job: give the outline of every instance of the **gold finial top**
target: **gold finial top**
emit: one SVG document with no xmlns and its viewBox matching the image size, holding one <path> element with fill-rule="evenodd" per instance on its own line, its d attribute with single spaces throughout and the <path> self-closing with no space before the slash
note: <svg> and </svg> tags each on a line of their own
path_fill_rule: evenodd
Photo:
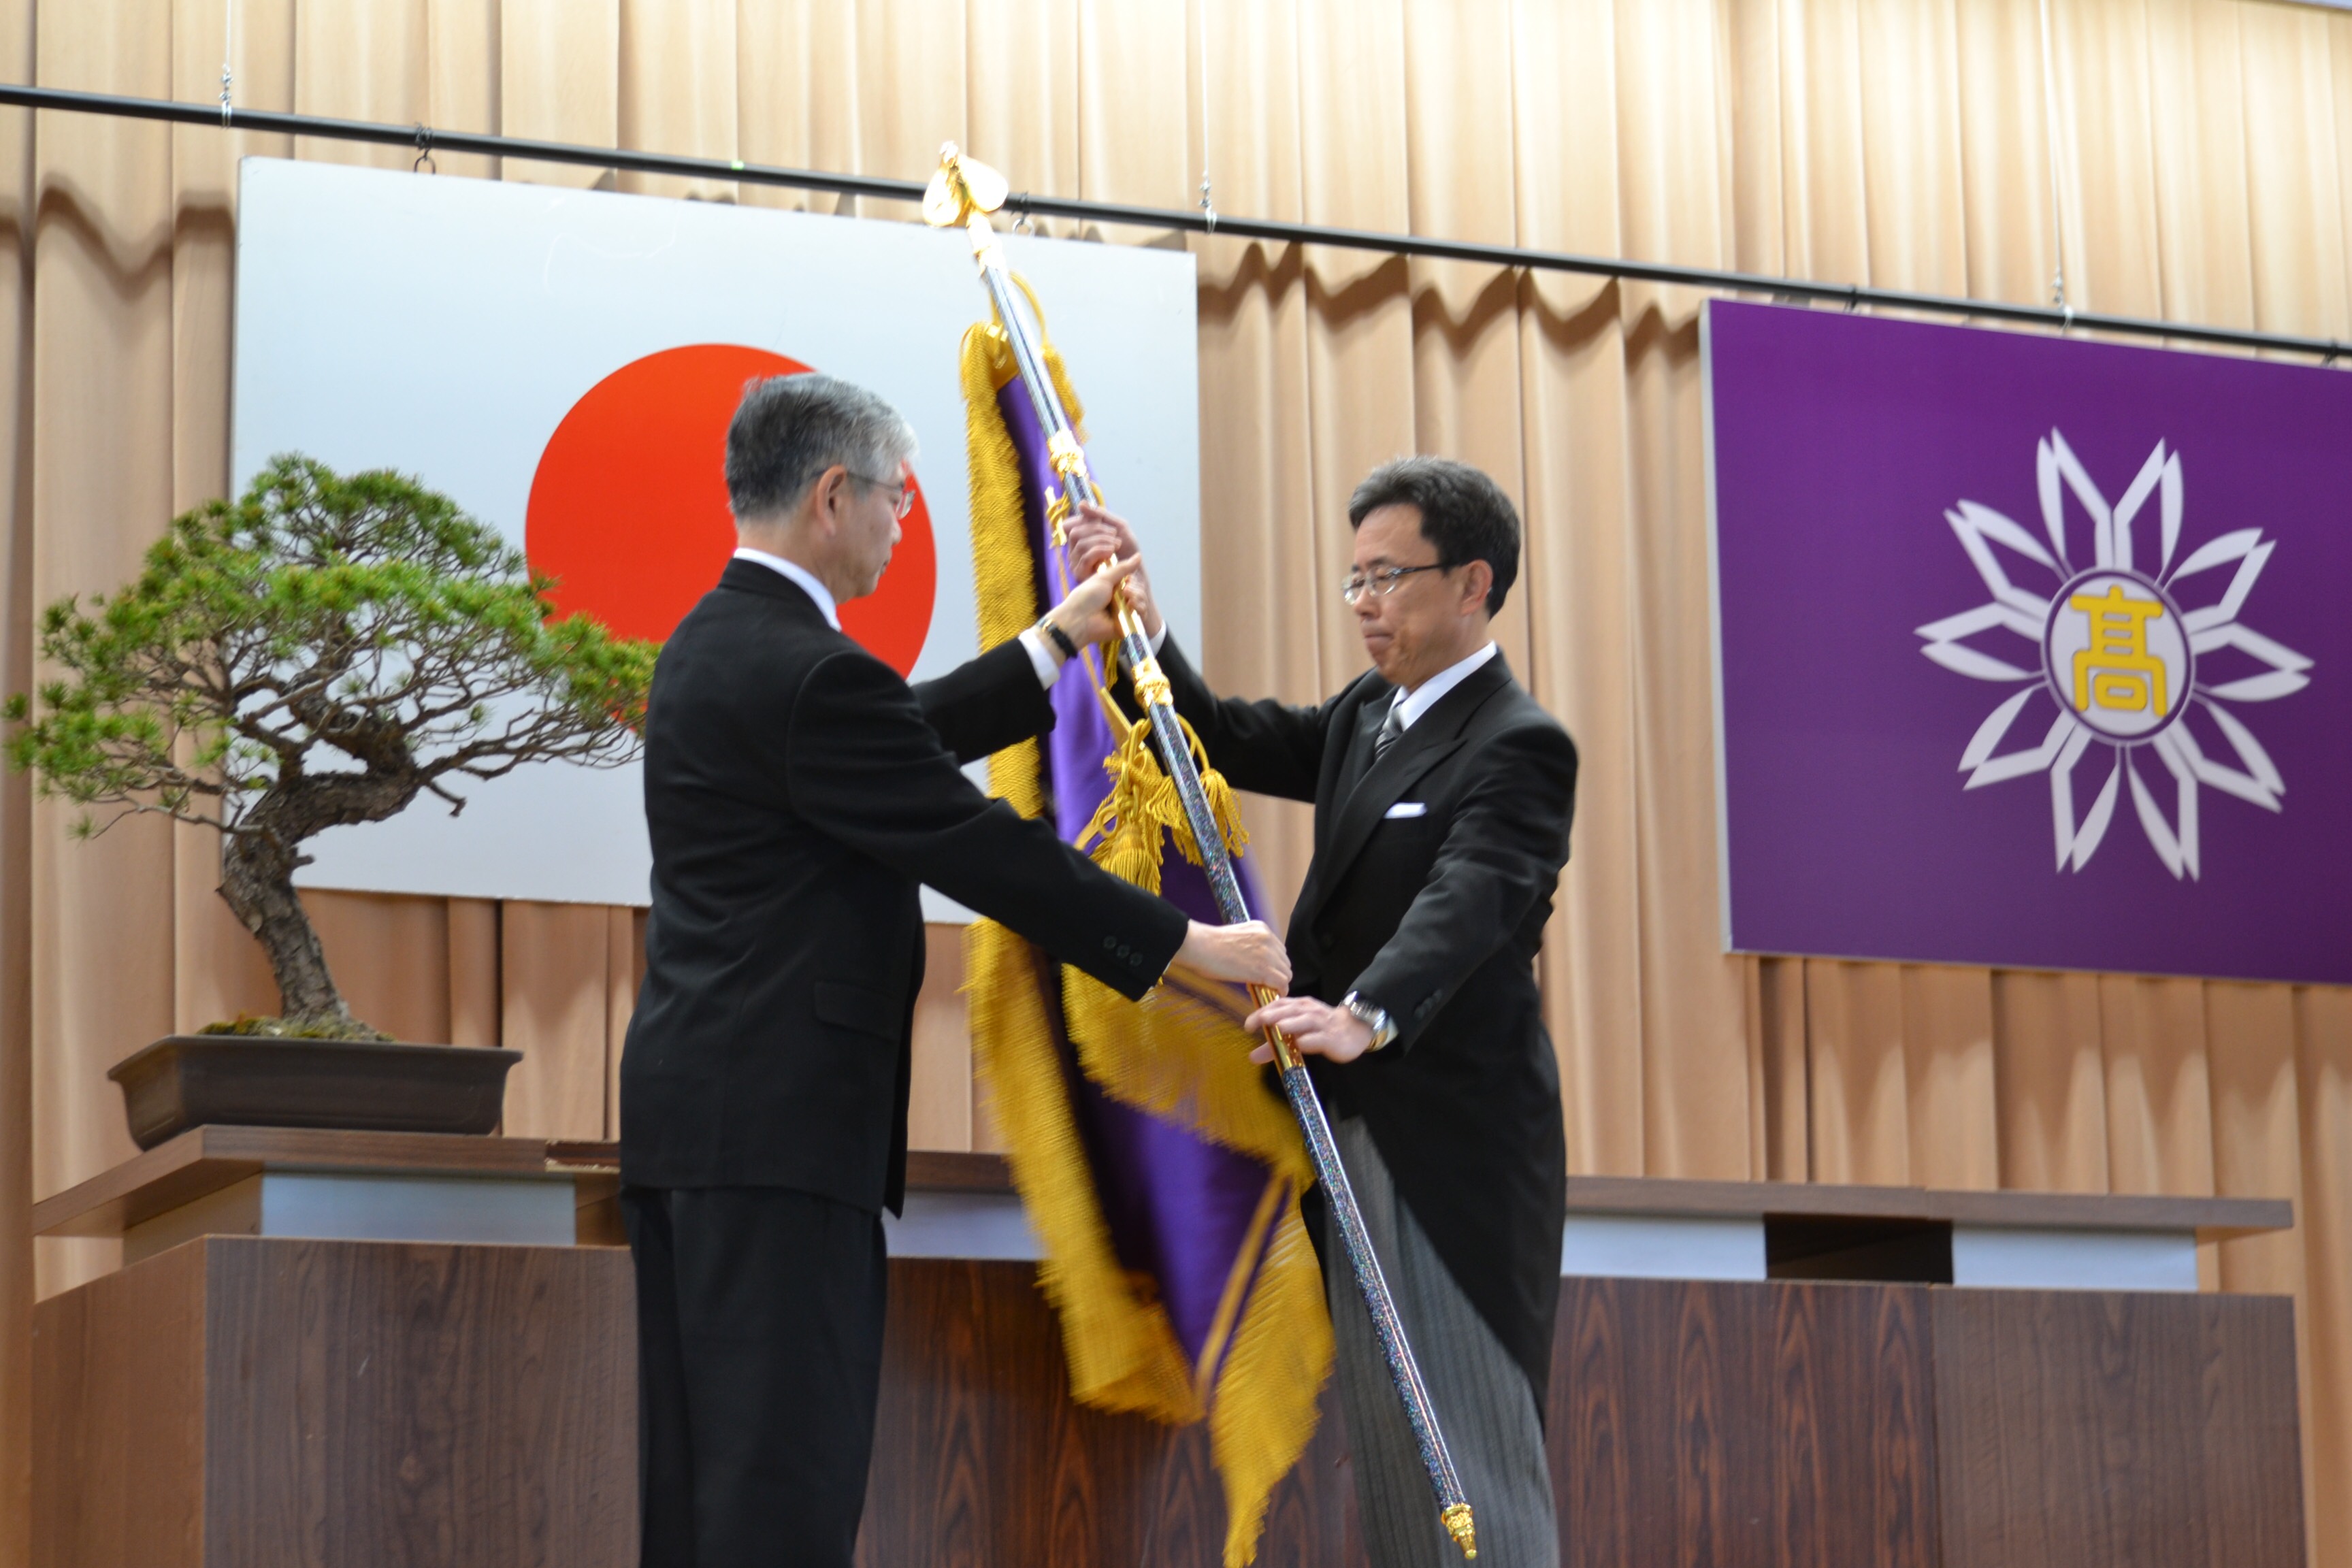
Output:
<svg viewBox="0 0 2352 1568">
<path fill-rule="evenodd" d="M 962 153 L 952 140 L 942 145 L 940 165 L 926 189 L 921 208 L 924 220 L 933 226 L 946 227 L 965 224 L 971 216 L 997 211 L 1009 195 L 1009 184 L 999 172 Z"/>
</svg>

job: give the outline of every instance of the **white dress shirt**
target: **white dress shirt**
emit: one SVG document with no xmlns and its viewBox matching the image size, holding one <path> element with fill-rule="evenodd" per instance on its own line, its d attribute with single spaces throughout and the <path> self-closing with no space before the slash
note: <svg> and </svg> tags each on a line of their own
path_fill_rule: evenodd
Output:
<svg viewBox="0 0 2352 1568">
<path fill-rule="evenodd" d="M 1392 696 L 1392 706 L 1398 715 L 1400 728 L 1408 729 L 1456 686 L 1498 654 L 1498 646 L 1491 640 L 1481 648 L 1433 676 L 1411 691 L 1401 688 Z"/>
<path fill-rule="evenodd" d="M 1482 647 L 1409 691 L 1401 688 L 1392 693 L 1391 707 L 1398 710 L 1400 729 L 1408 729 L 1457 685 L 1499 653 L 1498 646 L 1491 640 Z M 1169 629 L 1164 622 L 1159 634 L 1150 639 L 1151 650 L 1156 656 L 1165 641 Z"/>
<path fill-rule="evenodd" d="M 1499 646 L 1490 640 L 1486 646 L 1433 677 L 1410 692 L 1401 687 L 1392 695 L 1392 707 L 1399 710 L 1399 728 L 1407 729 L 1448 692 L 1497 654 Z M 1150 649 L 1156 656 L 1165 641 L 1169 629 L 1164 622 L 1159 634 L 1150 639 Z"/>
<path fill-rule="evenodd" d="M 837 631 L 842 629 L 836 602 L 825 585 L 805 568 L 783 557 L 748 547 L 740 547 L 732 553 L 735 559 L 756 563 L 780 574 L 807 593 L 829 625 Z M 1042 686 L 1050 689 L 1059 673 L 1059 665 L 1035 626 L 1024 630 L 1017 636 Z"/>
<path fill-rule="evenodd" d="M 756 563 L 779 574 L 803 589 L 811 598 L 828 624 L 835 630 L 841 629 L 836 602 L 824 584 L 803 567 L 783 557 L 748 547 L 740 547 L 732 553 L 735 559 Z"/>
</svg>

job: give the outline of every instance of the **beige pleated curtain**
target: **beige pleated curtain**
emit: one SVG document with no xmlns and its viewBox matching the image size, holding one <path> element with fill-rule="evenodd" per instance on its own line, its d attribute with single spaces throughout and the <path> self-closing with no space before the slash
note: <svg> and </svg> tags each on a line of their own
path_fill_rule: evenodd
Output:
<svg viewBox="0 0 2352 1568">
<path fill-rule="evenodd" d="M 917 178 L 951 136 L 1035 191 L 1178 207 L 1196 200 L 1204 151 L 1222 211 L 2016 300 L 2047 298 L 2060 240 L 2076 307 L 2352 339 L 2352 16 L 2258 0 L 2050 0 L 2052 73 L 2032 0 L 236 0 L 231 50 L 238 104 Z M 1363 662 L 1332 589 L 1347 551 L 1344 496 L 1373 462 L 1413 449 L 1479 462 L 1520 499 L 1531 537 L 1502 636 L 1513 666 L 1578 736 L 1584 761 L 1573 854 L 1543 966 L 1577 1172 L 2292 1197 L 2296 1230 L 2207 1249 L 2208 1285 L 2296 1296 L 2313 1561 L 2352 1564 L 2352 992 L 2308 987 L 1727 957 L 1718 949 L 1696 293 L 1220 238 L 1199 243 L 1207 668 L 1227 689 L 1319 698 Z M 116 586 L 171 515 L 226 489 L 236 158 L 251 153 L 407 165 L 404 151 L 0 109 L 1 363 L 2 678 L 12 691 L 32 679 L 31 615 L 54 596 Z M 72 844 L 61 811 L 0 784 L 0 1568 L 26 1561 L 30 1305 L 110 1266 L 104 1244 L 30 1241 L 27 1205 L 131 1153 L 107 1067 L 159 1034 L 275 1004 L 264 964 L 216 900 L 214 844 L 147 820 Z M 612 1070 L 639 971 L 640 918 L 627 910 L 324 894 L 312 900 L 336 972 L 361 1013 L 404 1037 L 520 1047 L 509 1131 L 593 1138 L 613 1131 Z M 0 0 L 0 79 L 208 102 L 219 92 L 225 0 Z M 986 1147 L 954 993 L 953 933 L 934 932 L 935 975 L 919 1017 L 918 1143 Z M 1253 802 L 1261 869 L 1277 892 L 1296 888 L 1307 847 L 1301 810 Z M 620 176 L 618 189 L 793 207 L 798 193 Z M 442 155 L 439 176 L 589 182 L 593 173 Z M 925 432 L 934 465 L 956 463 L 954 432 Z"/>
</svg>

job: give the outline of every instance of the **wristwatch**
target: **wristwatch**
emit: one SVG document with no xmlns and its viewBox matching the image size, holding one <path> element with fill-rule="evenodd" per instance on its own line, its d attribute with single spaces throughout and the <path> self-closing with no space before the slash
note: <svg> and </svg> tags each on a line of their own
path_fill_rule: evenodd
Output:
<svg viewBox="0 0 2352 1568">
<path fill-rule="evenodd" d="M 1060 649 L 1065 660 L 1077 659 L 1079 651 L 1074 641 L 1049 616 L 1041 617 L 1036 628 L 1042 635 L 1048 638 Z"/>
<path fill-rule="evenodd" d="M 1396 1037 L 1398 1030 L 1385 1009 L 1363 998 L 1356 991 L 1350 991 L 1341 1001 L 1340 1007 L 1370 1029 L 1372 1037 L 1367 1052 L 1376 1052 L 1383 1048 Z"/>
</svg>

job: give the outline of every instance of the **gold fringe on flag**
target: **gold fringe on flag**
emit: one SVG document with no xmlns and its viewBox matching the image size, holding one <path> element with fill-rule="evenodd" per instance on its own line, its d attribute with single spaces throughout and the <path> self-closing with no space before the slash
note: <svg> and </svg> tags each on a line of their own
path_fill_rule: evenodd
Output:
<svg viewBox="0 0 2352 1568">
<path fill-rule="evenodd" d="M 1271 1493 L 1310 1441 L 1334 1352 L 1320 1274 L 1297 1205 L 1313 1172 L 1296 1125 L 1246 1057 L 1253 1045 L 1232 994 L 1170 981 L 1136 1004 L 1075 970 L 1059 970 L 1062 1018 L 1082 1069 L 1106 1095 L 1263 1162 L 1272 1173 L 1199 1365 L 1190 1365 L 1153 1281 L 1131 1278 L 1118 1262 L 1081 1141 L 1047 1009 L 1057 965 L 1006 929 L 983 920 L 966 934 L 966 984 L 976 1065 L 1019 1192 L 1045 1250 L 1039 1282 L 1058 1313 L 1074 1396 L 1087 1405 L 1184 1425 L 1205 1418 L 1229 1510 L 1224 1563 L 1241 1568 L 1254 1558 Z M 1029 541 L 1018 457 L 995 400 L 1014 372 L 1001 333 L 975 325 L 962 342 L 974 569 L 982 647 L 1013 637 L 1035 617 L 1035 562 Z M 1196 865 L 1200 858 L 1172 787 L 1150 750 L 1148 723 L 1129 723 L 1113 708 L 1112 793 L 1080 842 L 1098 838 L 1092 858 L 1124 879 L 1157 891 L 1166 836 Z M 991 758 L 991 791 L 1032 817 L 1045 807 L 1043 751 L 1032 740 Z M 1206 773 L 1221 831 L 1236 852 L 1247 842 L 1229 788 Z M 1082 416 L 1057 353 L 1046 346 L 1047 369 L 1074 421 Z"/>
</svg>

